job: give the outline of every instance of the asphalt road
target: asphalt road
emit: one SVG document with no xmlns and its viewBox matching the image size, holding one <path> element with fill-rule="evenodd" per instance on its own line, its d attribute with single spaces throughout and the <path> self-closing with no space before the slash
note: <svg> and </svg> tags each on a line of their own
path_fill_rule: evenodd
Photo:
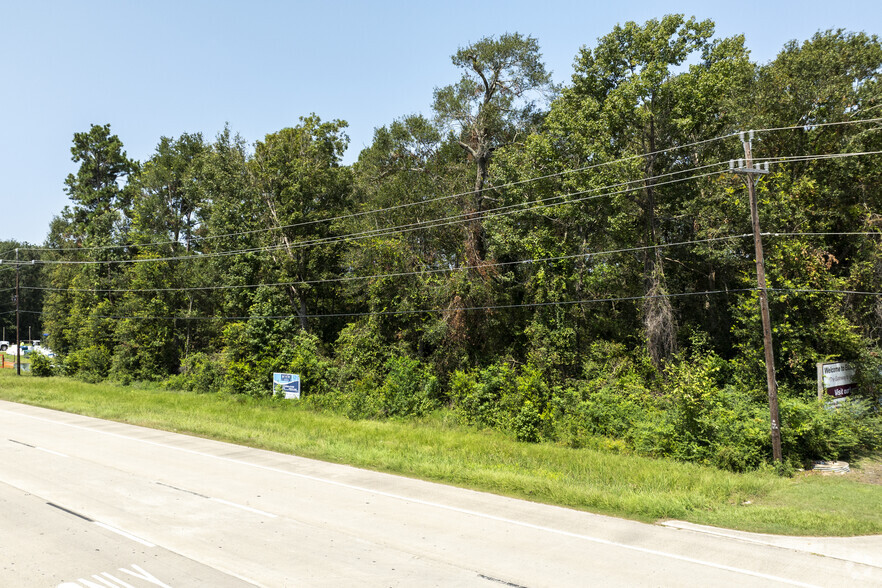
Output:
<svg viewBox="0 0 882 588">
<path fill-rule="evenodd" d="M 0 587 L 125 588 L 207 586 L 523 586 L 803 586 L 882 585 L 882 537 L 840 540 L 779 538 L 680 525 L 648 525 L 175 434 L 0 401 Z"/>
</svg>

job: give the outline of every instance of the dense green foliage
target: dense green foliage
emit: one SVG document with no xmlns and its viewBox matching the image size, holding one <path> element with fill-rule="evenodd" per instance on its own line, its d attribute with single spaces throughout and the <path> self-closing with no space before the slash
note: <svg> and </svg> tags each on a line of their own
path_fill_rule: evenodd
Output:
<svg viewBox="0 0 882 588">
<path fill-rule="evenodd" d="M 745 156 L 735 132 L 756 127 L 753 154 L 773 164 L 758 188 L 771 302 L 785 453 L 792 466 L 809 459 L 847 458 L 882 445 L 878 353 L 882 311 L 882 216 L 882 102 L 882 47 L 877 37 L 840 31 L 821 32 L 803 43 L 790 42 L 770 64 L 752 63 L 742 37 L 715 38 L 713 23 L 671 15 L 642 24 L 626 23 L 578 52 L 570 85 L 552 87 L 535 39 L 517 34 L 482 39 L 452 55 L 463 77 L 434 91 L 433 117 L 410 115 L 380 128 L 353 166 L 342 165 L 347 123 L 308 116 L 250 146 L 227 129 L 210 143 L 197 133 L 162 139 L 145 163 L 131 162 L 108 125 L 75 134 L 72 157 L 81 167 L 64 182 L 72 203 L 54 220 L 44 248 L 22 250 L 33 260 L 24 296 L 62 360 L 56 369 L 89 380 L 162 380 L 174 388 L 271 397 L 272 372 L 299 372 L 309 401 L 356 418 L 403 418 L 448 405 L 465 424 L 502 430 L 525 442 L 547 440 L 574 447 L 599 446 L 750 471 L 770 457 L 763 354 L 746 189 L 737 175 L 725 173 L 729 160 Z M 831 360 L 851 361 L 861 367 L 862 393 L 833 412 L 816 399 L 815 364 Z M 3 296 L 0 319 L 9 324 L 9 296 Z M 0 265 L 1 287 L 12 272 Z"/>
</svg>

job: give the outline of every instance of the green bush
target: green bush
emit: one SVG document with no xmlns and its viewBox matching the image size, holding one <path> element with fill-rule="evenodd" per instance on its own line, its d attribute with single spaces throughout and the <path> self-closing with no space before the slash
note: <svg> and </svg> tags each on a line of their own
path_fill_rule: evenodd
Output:
<svg viewBox="0 0 882 588">
<path fill-rule="evenodd" d="M 384 400 L 385 415 L 390 416 L 405 416 L 409 415 L 422 416 L 435 407 L 433 397 L 437 395 L 437 379 L 428 373 L 427 369 L 422 366 L 419 361 L 405 357 L 391 357 L 386 364 L 387 374 L 382 386 L 381 393 Z"/>
<path fill-rule="evenodd" d="M 198 352 L 188 355 L 181 363 L 180 374 L 170 379 L 176 387 L 198 393 L 207 393 L 219 391 L 223 385 L 224 372 L 220 357 L 202 352 Z"/>
<path fill-rule="evenodd" d="M 67 373 L 81 379 L 90 382 L 98 382 L 107 378 L 112 364 L 112 358 L 110 353 L 104 346 L 91 346 L 86 348 L 75 350 L 67 356 L 64 364 Z"/>
<path fill-rule="evenodd" d="M 52 359 L 41 353 L 35 352 L 30 354 L 30 370 L 32 375 L 39 377 L 46 377 L 53 376 L 55 372 Z"/>
<path fill-rule="evenodd" d="M 515 433 L 517 440 L 525 442 L 530 442 L 534 443 L 539 441 L 540 437 L 542 422 L 542 418 L 538 410 L 531 400 L 527 400 L 522 406 L 513 420 L 512 427 Z"/>
<path fill-rule="evenodd" d="M 882 416 L 869 401 L 862 399 L 847 399 L 834 408 L 815 398 L 795 398 L 784 395 L 780 400 L 782 447 L 786 455 L 800 461 L 850 459 L 882 447 Z"/>
<path fill-rule="evenodd" d="M 514 372 L 507 364 L 495 364 L 483 369 L 466 372 L 458 370 L 453 374 L 450 384 L 450 397 L 454 408 L 463 423 L 487 427 L 506 428 L 509 424 L 511 416 L 505 409 L 512 399 L 517 397 L 517 385 Z"/>
</svg>

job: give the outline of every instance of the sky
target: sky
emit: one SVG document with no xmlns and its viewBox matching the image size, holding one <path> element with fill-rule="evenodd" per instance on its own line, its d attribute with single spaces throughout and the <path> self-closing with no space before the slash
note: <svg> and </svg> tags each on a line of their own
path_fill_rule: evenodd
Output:
<svg viewBox="0 0 882 588">
<path fill-rule="evenodd" d="M 569 83 L 574 59 L 582 46 L 593 47 L 597 39 L 627 21 L 643 22 L 673 12 L 715 21 L 717 38 L 743 34 L 754 61 L 766 64 L 791 40 L 805 41 L 818 31 L 839 28 L 882 35 L 882 13 L 876 0 L 739 2 L 633 0 L 628 2 L 487 0 L 429 2 L 381 0 L 268 1 L 134 0 L 94 1 L 0 0 L 0 238 L 39 244 L 45 240 L 51 220 L 69 203 L 63 180 L 77 168 L 69 153 L 74 133 L 87 131 L 92 124 L 110 124 L 131 159 L 146 161 L 161 137 L 200 132 L 210 142 L 227 124 L 250 144 L 315 112 L 324 120 L 347 120 L 350 145 L 343 162 L 351 164 L 372 140 L 374 129 L 410 114 L 430 114 L 433 89 L 455 82 L 460 74 L 449 58 L 458 48 L 487 36 L 516 32 L 535 37 L 556 83 Z"/>
</svg>

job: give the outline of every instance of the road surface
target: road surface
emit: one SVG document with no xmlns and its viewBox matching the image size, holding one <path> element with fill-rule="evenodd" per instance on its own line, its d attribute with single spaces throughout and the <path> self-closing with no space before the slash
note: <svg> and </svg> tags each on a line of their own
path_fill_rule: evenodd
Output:
<svg viewBox="0 0 882 588">
<path fill-rule="evenodd" d="M 492 588 L 557 586 L 882 586 L 882 537 L 847 539 L 807 539 L 770 537 L 681 524 L 649 525 L 176 434 L 0 401 L 0 587 L 123 588 L 213 586 L 472 586 Z"/>
</svg>

